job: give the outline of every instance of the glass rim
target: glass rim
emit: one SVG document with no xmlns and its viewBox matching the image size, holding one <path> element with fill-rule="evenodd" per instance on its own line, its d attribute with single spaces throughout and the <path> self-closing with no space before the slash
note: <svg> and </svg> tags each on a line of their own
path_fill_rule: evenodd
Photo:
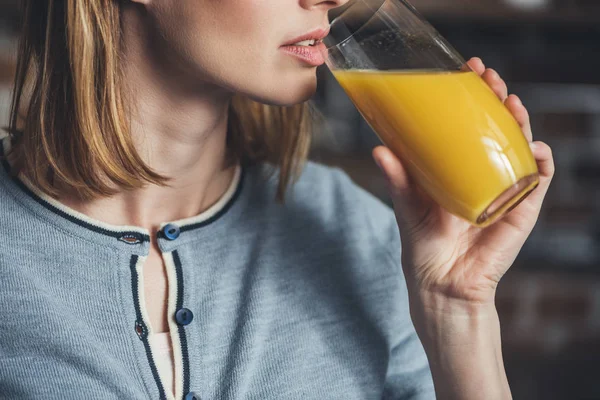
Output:
<svg viewBox="0 0 600 400">
<path fill-rule="evenodd" d="M 329 50 L 341 45 L 349 41 L 363 29 L 379 12 L 386 2 L 391 0 L 383 0 L 381 3 L 368 19 L 365 20 L 356 31 L 347 37 L 335 44 L 330 46 L 325 47 Z M 332 20 L 329 26 L 332 27 L 339 20 L 343 18 L 345 14 L 355 7 L 360 2 L 364 2 L 364 0 L 358 0 L 353 4 L 351 5 L 335 18 Z"/>
</svg>

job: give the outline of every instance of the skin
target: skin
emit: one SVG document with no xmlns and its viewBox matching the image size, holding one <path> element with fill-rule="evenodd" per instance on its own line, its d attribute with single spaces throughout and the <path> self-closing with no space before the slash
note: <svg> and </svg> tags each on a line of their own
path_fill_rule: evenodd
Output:
<svg viewBox="0 0 600 400">
<path fill-rule="evenodd" d="M 67 205 L 96 219 L 115 225 L 136 225 L 155 233 L 160 223 L 193 216 L 207 209 L 223 195 L 233 178 L 233 166 L 225 164 L 226 117 L 231 95 L 240 93 L 265 103 L 285 105 L 300 103 L 309 98 L 316 89 L 315 69 L 284 53 L 278 48 L 291 39 L 327 24 L 327 11 L 348 1 L 292 0 L 131 0 L 123 6 L 123 69 L 136 107 L 132 116 L 132 133 L 137 147 L 147 163 L 158 172 L 174 178 L 168 187 L 151 186 L 86 203 L 77 202 L 65 195 L 61 200 Z M 534 226 L 554 171 L 551 151 L 547 145 L 536 141 L 532 148 L 541 173 L 541 183 L 537 190 L 501 221 L 484 230 L 474 228 L 446 212 L 415 188 L 399 160 L 386 147 L 377 147 L 372 153 L 388 182 L 402 238 L 403 268 L 409 290 L 412 319 L 428 356 L 439 399 L 482 399 L 511 399 L 502 360 L 499 322 L 494 303 L 495 290 L 500 279 L 511 265 Z M 159 332 L 166 332 L 165 301 L 166 286 L 161 256 L 155 244 L 147 261 L 145 283 L 152 326 Z M 517 119 L 529 141 L 533 138 L 527 111 L 515 95 L 508 96 L 507 86 L 496 72 L 486 68 L 480 59 L 471 59 L 469 64 L 489 85 Z"/>
<path fill-rule="evenodd" d="M 158 172 L 171 177 L 170 187 L 148 186 L 142 189 L 83 204 L 67 194 L 59 200 L 93 217 L 114 225 L 137 225 L 154 232 L 161 223 L 196 215 L 210 206 L 224 193 L 233 176 L 233 166 L 224 165 L 227 113 L 230 99 L 236 92 L 265 103 L 283 105 L 297 104 L 306 100 L 315 92 L 317 81 L 314 67 L 310 67 L 280 50 L 281 45 L 305 33 L 328 25 L 327 11 L 346 1 L 298 0 L 273 1 L 265 0 L 130 0 L 123 5 L 123 70 L 130 90 L 131 104 L 136 106 L 132 117 L 132 135 L 145 162 Z"/>
</svg>

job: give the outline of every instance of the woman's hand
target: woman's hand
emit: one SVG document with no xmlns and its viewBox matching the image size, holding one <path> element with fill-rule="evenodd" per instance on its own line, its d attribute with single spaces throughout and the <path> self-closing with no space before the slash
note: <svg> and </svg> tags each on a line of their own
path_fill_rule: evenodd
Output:
<svg viewBox="0 0 600 400">
<path fill-rule="evenodd" d="M 451 301 L 456 300 L 473 304 L 493 304 L 496 288 L 499 281 L 512 264 L 537 221 L 542 203 L 554 173 L 554 166 L 550 148 L 542 142 L 532 142 L 532 133 L 528 112 L 516 95 L 508 95 L 507 85 L 493 69 L 486 69 L 481 59 L 473 58 L 467 64 L 482 77 L 511 112 L 522 128 L 524 134 L 531 145 L 540 173 L 540 183 L 537 189 L 505 217 L 488 228 L 480 229 L 447 212 L 433 201 L 412 183 L 400 161 L 388 148 L 380 146 L 373 150 L 373 157 L 386 176 L 402 238 L 404 272 L 411 292 L 417 291 L 419 296 L 431 295 Z"/>
<path fill-rule="evenodd" d="M 494 303 L 495 292 L 499 281 L 512 264 L 537 221 L 542 204 L 554 172 L 551 150 L 546 144 L 534 141 L 531 146 L 540 171 L 540 186 L 510 213 L 488 228 L 477 228 L 444 210 L 412 183 L 400 161 L 388 148 L 382 146 L 375 148 L 372 155 L 387 179 L 402 239 L 402 264 L 409 294 L 411 318 L 428 357 L 438 400 L 512 399 L 503 364 L 501 347 L 500 324 Z M 469 60 L 469 66 L 482 77 L 505 104 L 519 123 L 528 141 L 532 143 L 532 135 L 528 112 L 516 95 L 508 96 L 507 86 L 495 71 L 486 68 L 479 58 Z"/>
</svg>

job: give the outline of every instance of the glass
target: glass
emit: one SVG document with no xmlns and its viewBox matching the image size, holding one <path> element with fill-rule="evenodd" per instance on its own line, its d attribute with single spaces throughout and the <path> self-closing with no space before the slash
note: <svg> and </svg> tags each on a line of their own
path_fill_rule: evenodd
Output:
<svg viewBox="0 0 600 400">
<path fill-rule="evenodd" d="M 330 33 L 324 41 L 327 48 L 326 64 L 363 116 L 380 138 L 403 162 L 412 178 L 439 204 L 450 212 L 480 227 L 488 226 L 512 209 L 538 185 L 539 177 L 536 163 L 522 130 L 509 111 L 482 79 L 470 69 L 458 52 L 405 0 L 356 0 L 332 21 Z"/>
</svg>

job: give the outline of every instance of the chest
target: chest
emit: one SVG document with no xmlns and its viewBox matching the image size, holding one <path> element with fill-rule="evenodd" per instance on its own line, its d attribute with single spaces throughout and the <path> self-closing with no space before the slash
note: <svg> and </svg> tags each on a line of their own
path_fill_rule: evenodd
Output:
<svg viewBox="0 0 600 400">
<path fill-rule="evenodd" d="M 30 385 L 12 393 L 40 394 L 50 387 L 65 398 L 77 398 L 64 393 L 75 384 L 62 378 L 73 375 L 73 370 L 93 372 L 78 380 L 78 388 L 101 394 L 120 392 L 115 398 L 145 398 L 140 393 L 149 392 L 154 399 L 168 390 L 169 383 L 158 374 L 150 341 L 133 329 L 141 318 L 155 332 L 172 332 L 175 382 L 172 390 L 181 395 L 194 391 L 206 398 L 237 399 L 331 398 L 338 399 L 380 398 L 387 362 L 389 341 L 383 335 L 367 305 L 372 303 L 360 295 L 340 268 L 317 262 L 321 257 L 283 259 L 255 250 L 241 256 L 232 254 L 226 249 L 216 252 L 198 245 L 184 247 L 168 253 L 150 252 L 146 258 L 107 258 L 105 263 L 66 264 L 62 269 L 73 266 L 69 279 L 54 279 L 56 273 L 26 280 L 26 268 L 12 268 L 12 262 L 4 265 L 14 277 L 3 282 L 29 282 L 26 312 L 33 313 L 25 319 L 22 314 L 6 313 L 0 326 L 12 327 L 22 333 L 17 339 L 1 344 L 5 352 L 10 345 L 19 356 L 5 359 L 2 369 L 32 380 L 37 371 L 44 370 L 55 381 L 53 385 Z M 104 276 L 80 282 L 75 289 L 68 283 L 83 278 L 84 274 L 74 275 L 85 268 L 104 272 Z M 193 312 L 193 320 L 179 324 L 173 317 L 182 307 Z M 11 297 L 1 295 L 11 290 L 3 290 L 0 295 L 9 310 L 24 307 Z M 380 304 L 383 296 L 369 290 Z M 35 331 L 27 322 L 36 320 Z M 92 292 L 89 287 L 102 284 Z M 56 271 L 62 265 L 51 265 Z"/>
<path fill-rule="evenodd" d="M 141 272 L 140 276 L 143 282 L 144 296 L 144 306 L 147 312 L 152 331 L 156 333 L 163 333 L 168 331 L 167 308 L 169 289 L 168 277 L 164 259 L 158 250 L 152 248 L 148 256 L 141 266 Z"/>
</svg>

